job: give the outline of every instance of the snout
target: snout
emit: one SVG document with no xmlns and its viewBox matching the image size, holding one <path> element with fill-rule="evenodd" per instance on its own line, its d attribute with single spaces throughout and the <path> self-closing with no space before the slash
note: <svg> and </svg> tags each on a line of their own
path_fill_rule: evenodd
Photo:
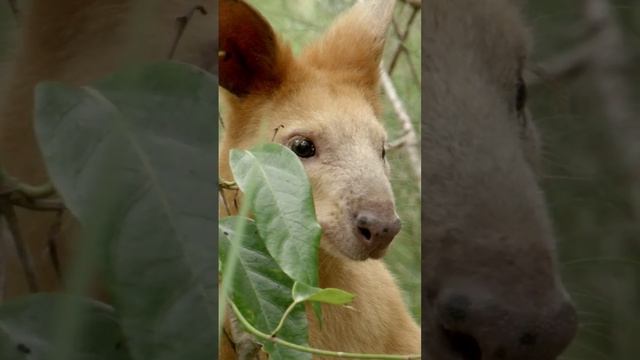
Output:
<svg viewBox="0 0 640 360">
<path fill-rule="evenodd" d="M 567 347 L 577 331 L 577 318 L 575 308 L 562 292 L 548 296 L 549 300 L 543 304 L 524 304 L 505 303 L 484 294 L 475 294 L 468 289 L 457 288 L 444 291 L 435 300 L 435 318 L 438 328 L 437 334 L 441 344 L 452 359 L 469 360 L 554 360 Z"/>
<path fill-rule="evenodd" d="M 378 258 L 382 256 L 393 239 L 399 232 L 401 228 L 401 221 L 395 213 L 395 211 L 379 211 L 368 209 L 359 211 L 354 214 L 354 231 L 362 246 L 369 255 L 369 257 Z"/>
</svg>

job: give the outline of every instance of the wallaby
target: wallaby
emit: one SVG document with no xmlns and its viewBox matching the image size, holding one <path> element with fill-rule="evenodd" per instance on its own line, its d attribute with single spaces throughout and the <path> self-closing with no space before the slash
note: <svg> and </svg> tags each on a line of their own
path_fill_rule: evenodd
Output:
<svg viewBox="0 0 640 360">
<path fill-rule="evenodd" d="M 378 77 L 386 30 L 391 20 L 394 0 L 372 0 L 359 2 L 339 17 L 324 35 L 296 57 L 261 15 L 244 1 L 220 0 L 219 75 L 229 110 L 223 115 L 224 135 L 220 152 L 220 174 L 225 181 L 233 179 L 228 164 L 229 149 L 248 148 L 258 143 L 273 141 L 287 146 L 300 158 L 310 180 L 318 220 L 322 227 L 323 235 L 320 243 L 319 266 L 320 286 L 344 289 L 356 295 L 351 309 L 335 306 L 323 306 L 323 324 L 321 329 L 309 311 L 310 346 L 334 351 L 391 354 L 415 354 L 420 352 L 420 329 L 408 312 L 394 279 L 381 260 L 389 244 L 400 229 L 400 225 L 389 180 L 389 168 L 385 156 L 386 133 L 379 120 L 381 109 L 379 101 Z M 232 346 L 227 337 L 222 337 L 221 359 L 234 359 Z M 259 137 L 261 128 L 278 130 L 275 134 L 271 131 Z M 233 201 L 233 194 L 228 194 L 230 205 Z"/>
<path fill-rule="evenodd" d="M 501 360 L 555 360 L 575 335 L 577 328 L 576 312 L 558 276 L 553 234 L 543 196 L 537 183 L 540 145 L 536 129 L 526 108 L 526 86 L 523 80 L 529 50 L 530 36 L 521 18 L 517 0 L 428 0 L 423 2 L 424 36 L 422 45 L 423 99 L 424 116 L 422 122 L 424 160 L 423 227 L 423 291 L 424 333 L 427 340 L 426 353 L 429 359 Z"/>
<path fill-rule="evenodd" d="M 32 114 L 34 87 L 39 81 L 52 80 L 78 85 L 84 85 L 105 75 L 128 63 L 142 61 L 168 59 L 176 34 L 176 19 L 189 13 L 198 5 L 215 12 L 216 1 L 179 0 L 171 1 L 97 0 L 63 0 L 59 1 L 33 0 L 27 8 L 22 9 L 16 49 L 11 52 L 5 66 L 0 101 L 0 166 L 10 175 L 30 184 L 41 184 L 47 181 L 46 170 L 34 135 Z M 40 291 L 53 291 L 61 286 L 46 250 L 49 229 L 56 219 L 52 214 L 18 210 L 18 217 L 21 233 L 33 259 Z M 214 15 L 195 14 L 190 20 L 175 50 L 174 59 L 196 65 L 208 70 L 216 63 L 217 31 Z M 6 298 L 28 293 L 22 269 L 16 256 L 12 251 L 9 260 Z M 68 235 L 59 241 L 63 266 L 67 261 Z M 66 220 L 66 229 L 70 229 L 73 221 Z"/>
</svg>

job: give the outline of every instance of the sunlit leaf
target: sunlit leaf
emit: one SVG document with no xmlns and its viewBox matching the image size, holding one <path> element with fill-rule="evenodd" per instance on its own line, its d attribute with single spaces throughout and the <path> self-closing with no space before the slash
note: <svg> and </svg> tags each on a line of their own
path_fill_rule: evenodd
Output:
<svg viewBox="0 0 640 360">
<path fill-rule="evenodd" d="M 245 201 L 249 201 L 256 220 L 259 233 L 266 242 L 267 249 L 286 274 L 294 280 L 313 286 L 318 285 L 318 249 L 321 230 L 316 220 L 310 185 L 303 167 L 296 155 L 288 149 L 278 144 L 264 144 L 250 150 L 231 150 L 230 163 L 235 180 L 245 195 Z"/>
</svg>

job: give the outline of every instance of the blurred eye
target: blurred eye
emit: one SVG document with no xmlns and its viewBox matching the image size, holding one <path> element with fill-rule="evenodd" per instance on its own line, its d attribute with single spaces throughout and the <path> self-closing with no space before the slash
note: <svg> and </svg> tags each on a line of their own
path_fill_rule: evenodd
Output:
<svg viewBox="0 0 640 360">
<path fill-rule="evenodd" d="M 311 140 L 301 137 L 293 139 L 290 145 L 290 149 L 297 155 L 302 158 L 307 158 L 311 157 L 315 155 L 316 151 L 314 143 Z"/>
<path fill-rule="evenodd" d="M 516 85 L 516 101 L 515 103 L 517 112 L 521 114 L 523 113 L 526 105 L 527 99 L 527 89 L 526 84 L 522 76 L 520 76 Z"/>
<path fill-rule="evenodd" d="M 385 159 L 386 155 L 386 149 L 384 145 L 383 144 L 382 151 L 381 155 L 382 159 Z"/>
</svg>

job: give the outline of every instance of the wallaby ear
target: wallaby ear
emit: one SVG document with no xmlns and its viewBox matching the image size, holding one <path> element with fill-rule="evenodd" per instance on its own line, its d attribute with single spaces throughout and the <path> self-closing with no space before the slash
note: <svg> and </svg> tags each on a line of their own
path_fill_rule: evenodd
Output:
<svg viewBox="0 0 640 360">
<path fill-rule="evenodd" d="M 278 87 L 284 78 L 283 53 L 284 47 L 280 46 L 273 30 L 269 24 L 258 12 L 242 0 L 219 0 L 219 75 L 220 85 L 227 90 L 237 96 L 243 96 L 253 93 L 271 90 Z"/>
<path fill-rule="evenodd" d="M 314 66 L 327 70 L 344 71 L 355 77 L 354 79 L 367 86 L 377 86 L 379 78 L 379 65 L 382 57 L 386 32 L 392 19 L 395 0 L 359 0 L 354 6 L 339 17 L 329 29 L 323 37 L 305 50 L 303 58 Z"/>
</svg>

